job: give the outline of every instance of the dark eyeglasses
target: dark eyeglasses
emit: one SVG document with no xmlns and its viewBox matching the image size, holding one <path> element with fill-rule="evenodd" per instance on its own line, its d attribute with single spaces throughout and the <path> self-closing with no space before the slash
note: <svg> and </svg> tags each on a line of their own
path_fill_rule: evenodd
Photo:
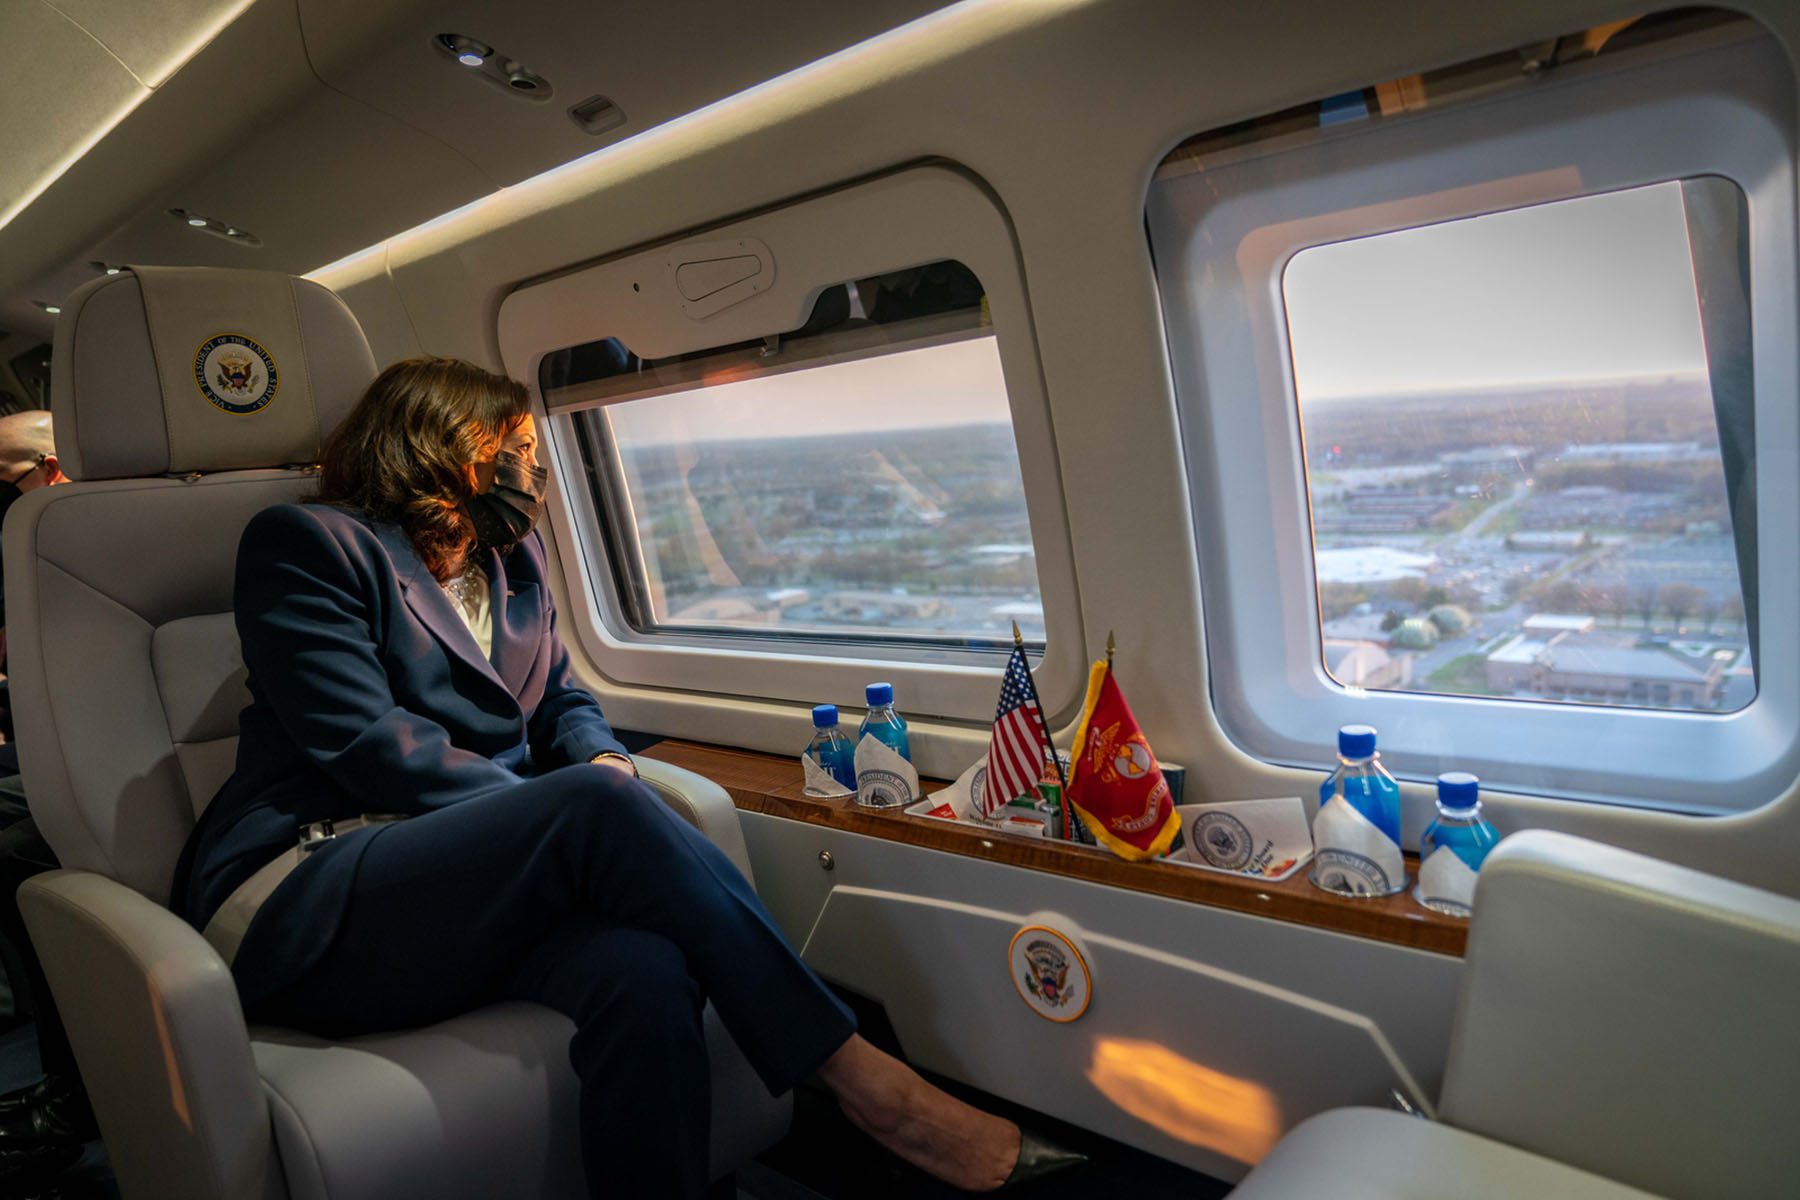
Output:
<svg viewBox="0 0 1800 1200">
<path fill-rule="evenodd" d="M 39 453 L 33 466 L 20 473 L 12 479 L 4 481 L 15 486 L 28 476 L 46 465 L 48 456 L 43 453 Z"/>
</svg>

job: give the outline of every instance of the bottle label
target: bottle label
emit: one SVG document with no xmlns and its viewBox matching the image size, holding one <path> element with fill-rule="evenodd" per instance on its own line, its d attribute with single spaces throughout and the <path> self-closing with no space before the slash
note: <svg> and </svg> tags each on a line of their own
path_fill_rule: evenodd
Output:
<svg viewBox="0 0 1800 1200">
<path fill-rule="evenodd" d="M 1466 915 L 1472 910 L 1477 874 L 1449 846 L 1440 846 L 1427 857 L 1421 867 L 1417 895 L 1419 902 L 1427 907 L 1458 915 Z"/>
<path fill-rule="evenodd" d="M 1406 883 L 1404 860 L 1399 846 L 1380 828 L 1339 796 L 1335 796 L 1322 808 L 1312 824 L 1316 855 L 1312 873 L 1314 882 L 1325 890 L 1348 895 L 1387 895 L 1400 891 Z"/>
</svg>

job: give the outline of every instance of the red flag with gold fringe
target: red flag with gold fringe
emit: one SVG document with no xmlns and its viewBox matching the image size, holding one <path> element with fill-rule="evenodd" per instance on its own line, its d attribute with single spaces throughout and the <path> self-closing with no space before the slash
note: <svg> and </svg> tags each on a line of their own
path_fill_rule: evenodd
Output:
<svg viewBox="0 0 1800 1200">
<path fill-rule="evenodd" d="M 1109 662 L 1097 662 L 1092 665 L 1083 715 L 1076 734 L 1067 797 L 1098 842 L 1129 861 L 1151 859 L 1166 853 L 1180 830 L 1180 821 L 1158 763 L 1113 678 Z"/>
</svg>

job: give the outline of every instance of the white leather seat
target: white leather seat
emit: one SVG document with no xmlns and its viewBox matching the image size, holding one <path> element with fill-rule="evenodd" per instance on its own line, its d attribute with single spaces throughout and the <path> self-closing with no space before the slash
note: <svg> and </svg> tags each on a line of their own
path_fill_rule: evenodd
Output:
<svg viewBox="0 0 1800 1200">
<path fill-rule="evenodd" d="M 1800 901 L 1566 835 L 1531 830 L 1505 839 L 1482 870 L 1440 1109 L 1441 1124 L 1376 1110 L 1348 1109 L 1320 1114 L 1290 1132 L 1232 1194 L 1250 1200 L 1276 1196 L 1457 1197 L 1519 1196 L 1724 1198 L 1790 1195 L 1800 1189 L 1800 1139 L 1793 1135 L 1792 1083 L 1800 1069 Z"/>
<path fill-rule="evenodd" d="M 65 301 L 54 341 L 54 410 L 60 462 L 76 483 L 30 492 L 9 511 L 4 531 L 11 683 L 24 777 L 34 817 L 66 868 L 29 881 L 19 898 L 91 1096 L 124 1196 L 191 1200 L 585 1196 L 575 1123 L 576 1081 L 566 1058 L 571 1023 L 534 1004 L 501 1004 L 425 1029 L 336 1042 L 246 1025 L 227 967 L 193 929 L 164 908 L 176 857 L 195 818 L 234 766 L 237 714 L 248 698 L 230 610 L 236 543 L 252 514 L 310 490 L 310 473 L 284 465 L 316 461 L 320 442 L 375 374 L 367 343 L 349 310 L 323 287 L 286 276 L 238 271 L 149 269 L 93 281 Z M 712 1176 L 723 1176 L 784 1134 L 792 1105 L 767 1094 L 708 1007 L 705 1020 L 714 1073 Z M 722 789 L 693 774 L 645 760 L 645 779 L 750 874 L 737 814 Z M 240 376 L 221 382 L 211 345 L 223 331 Z"/>
<path fill-rule="evenodd" d="M 1486 1138 L 1396 1112 L 1363 1108 L 1345 1108 L 1322 1113 L 1304 1121 L 1285 1136 L 1274 1152 L 1230 1194 L 1237 1200 L 1517 1200 L 1534 1197 L 1561 1200 L 1653 1200 L 1652 1195 Z"/>
</svg>

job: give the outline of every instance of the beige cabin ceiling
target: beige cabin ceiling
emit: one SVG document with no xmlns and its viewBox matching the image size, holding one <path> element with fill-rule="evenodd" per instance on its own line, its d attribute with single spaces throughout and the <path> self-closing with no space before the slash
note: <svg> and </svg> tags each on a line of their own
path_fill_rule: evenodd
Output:
<svg viewBox="0 0 1800 1200">
<path fill-rule="evenodd" d="M 53 320 L 32 302 L 57 300 L 96 274 L 90 263 L 242 266 L 305 272 L 496 190 L 616 142 L 944 6 L 944 0 L 782 0 L 758 4 L 734 0 L 531 0 L 0 0 L 0 218 L 29 200 L 0 230 L 0 328 L 48 333 Z M 489 85 L 436 51 L 431 40 L 439 32 L 470 35 L 550 81 L 554 96 L 535 103 Z M 576 128 L 566 109 L 595 94 L 605 94 L 625 112 L 624 124 L 597 137 Z M 254 233 L 263 246 L 249 247 L 192 230 L 167 213 L 171 207 L 205 215 Z M 34 197 L 31 192 L 97 136 L 99 140 Z"/>
</svg>

